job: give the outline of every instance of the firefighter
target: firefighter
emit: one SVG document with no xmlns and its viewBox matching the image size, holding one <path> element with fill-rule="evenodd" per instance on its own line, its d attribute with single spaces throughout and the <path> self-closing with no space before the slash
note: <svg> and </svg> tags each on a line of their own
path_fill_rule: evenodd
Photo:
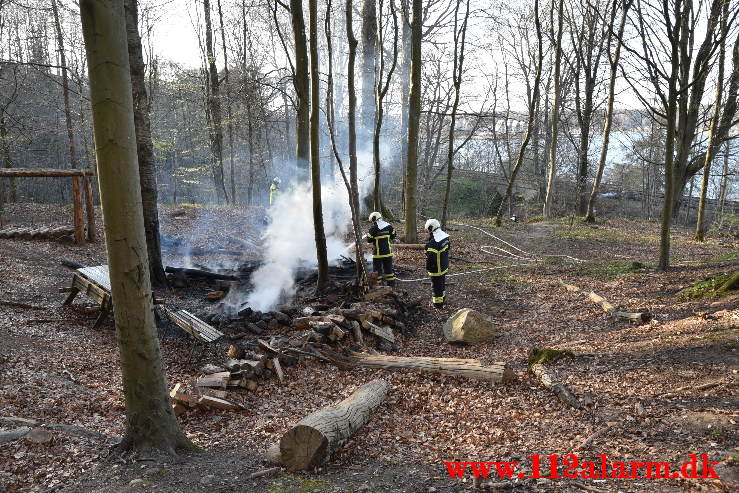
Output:
<svg viewBox="0 0 739 493">
<path fill-rule="evenodd" d="M 389 286 L 394 287 L 396 278 L 393 269 L 393 254 L 391 245 L 391 241 L 396 238 L 396 234 L 391 224 L 383 220 L 382 215 L 378 212 L 372 212 L 369 217 L 371 225 L 368 232 L 365 236 L 366 241 L 373 244 L 373 270 L 379 274 L 381 279 L 384 279 Z"/>
<path fill-rule="evenodd" d="M 445 301 L 445 279 L 449 266 L 449 250 L 450 246 L 449 235 L 441 229 L 439 221 L 435 219 L 428 219 L 425 224 L 425 229 L 429 233 L 428 240 L 426 244 L 427 264 L 427 269 L 428 273 L 431 278 L 433 294 L 432 299 L 432 305 L 438 309 L 442 309 Z"/>
<path fill-rule="evenodd" d="M 281 182 L 280 177 L 275 177 L 273 180 L 271 185 L 269 189 L 269 202 L 270 206 L 274 205 L 275 201 L 276 201 L 279 194 L 279 186 Z"/>
</svg>

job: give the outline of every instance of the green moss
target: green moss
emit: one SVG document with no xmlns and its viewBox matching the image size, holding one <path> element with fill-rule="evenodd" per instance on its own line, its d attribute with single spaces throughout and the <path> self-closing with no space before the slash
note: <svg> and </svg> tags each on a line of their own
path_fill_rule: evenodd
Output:
<svg viewBox="0 0 739 493">
<path fill-rule="evenodd" d="M 271 482 L 268 489 L 269 493 L 310 493 L 320 491 L 328 488 L 332 485 L 327 481 L 318 479 L 304 478 L 292 475 L 286 475 Z"/>
<path fill-rule="evenodd" d="M 718 296 L 717 289 L 729 279 L 730 274 L 726 274 L 710 278 L 696 281 L 693 286 L 683 289 L 678 295 L 678 300 L 685 301 L 707 298 L 714 298 Z"/>
<path fill-rule="evenodd" d="M 527 224 L 541 222 L 545 220 L 545 217 L 542 215 L 538 215 L 534 216 L 529 216 L 525 221 Z"/>
<path fill-rule="evenodd" d="M 574 357 L 574 355 L 571 351 L 548 348 L 538 348 L 534 347 L 529 350 L 527 364 L 529 371 L 534 364 L 543 364 L 556 362 L 558 360 L 568 356 Z"/>
</svg>

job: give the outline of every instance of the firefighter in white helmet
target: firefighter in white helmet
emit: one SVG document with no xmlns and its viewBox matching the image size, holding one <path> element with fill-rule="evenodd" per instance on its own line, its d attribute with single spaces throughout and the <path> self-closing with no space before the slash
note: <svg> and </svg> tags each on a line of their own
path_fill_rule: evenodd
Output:
<svg viewBox="0 0 739 493">
<path fill-rule="evenodd" d="M 373 244 L 373 268 L 386 283 L 392 287 L 395 285 L 395 275 L 393 271 L 393 253 L 391 243 L 396 237 L 393 226 L 384 220 L 379 212 L 372 212 L 369 217 L 370 226 L 369 231 L 365 236 L 366 241 Z"/>
<path fill-rule="evenodd" d="M 269 203 L 271 207 L 276 201 L 279 194 L 279 186 L 281 183 L 280 177 L 275 177 L 272 182 L 269 189 Z"/>
<path fill-rule="evenodd" d="M 445 279 L 449 266 L 449 250 L 450 246 L 449 235 L 441 229 L 439 221 L 435 219 L 428 219 L 425 224 L 425 230 L 429 233 L 428 240 L 426 244 L 427 266 L 427 270 L 432 282 L 432 291 L 433 289 L 432 303 L 434 307 L 439 309 L 443 308 L 445 300 Z"/>
</svg>

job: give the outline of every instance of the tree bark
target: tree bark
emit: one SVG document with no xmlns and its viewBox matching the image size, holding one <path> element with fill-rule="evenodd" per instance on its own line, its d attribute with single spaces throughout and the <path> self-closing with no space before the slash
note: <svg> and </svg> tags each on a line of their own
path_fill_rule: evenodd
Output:
<svg viewBox="0 0 739 493">
<path fill-rule="evenodd" d="M 361 386 L 347 398 L 334 405 L 323 408 L 305 417 L 289 430 L 280 440 L 280 454 L 283 465 L 291 471 L 305 470 L 320 466 L 336 453 L 349 438 L 368 422 L 372 415 L 385 399 L 390 386 L 387 382 L 381 379 L 376 379 Z"/>
<path fill-rule="evenodd" d="M 217 199 L 219 203 L 228 202 L 224 179 L 223 164 L 223 136 L 220 93 L 220 82 L 213 48 L 210 0 L 203 0 L 205 29 L 206 52 L 209 80 L 209 89 L 207 101 L 212 121 L 212 127 L 210 131 L 211 149 L 213 163 L 212 167 Z"/>
<path fill-rule="evenodd" d="M 230 87 L 229 76 L 228 55 L 222 9 L 221 0 L 217 0 L 217 4 L 221 33 L 222 46 L 224 57 L 224 79 L 227 113 L 227 128 L 229 151 L 229 160 L 231 203 L 235 205 L 237 203 L 236 196 L 236 187 L 234 157 L 233 136 L 233 120 Z M 246 44 L 243 49 L 246 51 Z"/>
<path fill-rule="evenodd" d="M 129 62 L 131 76 L 132 96 L 134 104 L 134 118 L 136 137 L 145 232 L 150 271 L 150 277 L 153 287 L 165 287 L 169 285 L 162 264 L 158 212 L 158 197 L 156 177 L 156 169 L 151 135 L 148 97 L 145 85 L 145 72 L 141 41 L 138 29 L 138 15 L 137 0 L 125 0 L 124 4 L 128 45 Z"/>
<path fill-rule="evenodd" d="M 556 170 L 557 165 L 556 160 L 558 133 L 561 79 L 562 38 L 563 30 L 564 9 L 563 0 L 559 0 L 558 5 L 558 27 L 556 39 L 554 70 L 554 90 L 552 106 L 551 141 L 549 152 L 549 167 L 545 200 L 543 212 L 544 217 L 550 218 L 552 214 L 552 208 Z M 554 5 L 552 3 L 552 13 L 551 17 L 553 17 Z"/>
<path fill-rule="evenodd" d="M 112 0 L 81 0 L 80 7 L 83 33 L 87 55 L 101 201 L 104 214 L 105 236 L 120 358 L 127 416 L 126 432 L 118 449 L 157 449 L 173 453 L 179 450 L 193 450 L 193 446 L 181 431 L 171 407 L 155 325 L 141 202 L 130 71 L 128 59 L 126 27 L 123 2 Z"/>
<path fill-rule="evenodd" d="M 421 105 L 421 65 L 422 61 L 421 52 L 423 5 L 421 0 L 412 0 L 411 47 L 411 85 L 409 97 L 409 107 L 407 145 L 406 174 L 405 185 L 405 241 L 409 243 L 417 243 L 418 237 L 416 216 L 417 212 L 416 194 L 417 190 L 418 140 Z"/>
<path fill-rule="evenodd" d="M 310 151 L 310 123 L 309 119 L 310 107 L 309 101 L 310 95 L 309 63 L 302 0 L 290 0 L 291 19 L 294 38 L 295 63 L 294 87 L 296 94 L 297 107 L 296 120 L 296 156 L 299 180 L 303 181 L 307 175 L 309 167 Z"/>
<path fill-rule="evenodd" d="M 310 113 L 310 143 L 311 173 L 313 208 L 313 216 L 318 269 L 317 282 L 317 291 L 322 291 L 328 286 L 328 267 L 326 239 L 324 229 L 322 209 L 321 190 L 320 143 L 320 113 L 319 100 L 320 96 L 319 81 L 319 72 L 317 19 L 318 15 L 317 6 L 317 0 L 309 0 L 310 61 L 311 92 Z"/>
</svg>

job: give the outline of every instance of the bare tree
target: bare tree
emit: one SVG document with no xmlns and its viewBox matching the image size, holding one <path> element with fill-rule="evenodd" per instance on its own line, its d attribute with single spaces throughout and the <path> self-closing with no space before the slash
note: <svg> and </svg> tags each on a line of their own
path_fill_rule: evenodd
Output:
<svg viewBox="0 0 739 493">
<path fill-rule="evenodd" d="M 154 286 L 163 287 L 168 285 L 162 262 L 161 254 L 158 209 L 158 198 L 156 176 L 156 171 L 151 134 L 148 97 L 145 85 L 145 72 L 141 40 L 138 28 L 138 11 L 137 0 L 125 0 L 124 4 L 132 91 L 132 97 L 134 105 L 134 120 L 136 133 L 137 151 L 146 239 L 151 281 Z"/>
<path fill-rule="evenodd" d="M 529 103 L 529 111 L 526 134 L 520 146 L 515 165 L 511 171 L 505 193 L 500 204 L 494 221 L 496 226 L 500 226 L 506 203 L 511 198 L 512 190 L 514 184 L 518 173 L 523 163 L 526 149 L 530 140 L 536 124 L 537 110 L 539 102 L 542 69 L 544 56 L 543 49 L 543 36 L 539 13 L 539 1 L 534 0 L 534 19 L 536 30 L 538 52 L 534 80 Z"/>
<path fill-rule="evenodd" d="M 548 218 L 551 217 L 552 211 L 551 212 L 554 190 L 554 184 L 557 166 L 557 147 L 560 101 L 561 95 L 560 91 L 561 87 L 561 69 L 562 47 L 563 21 L 564 16 L 563 5 L 563 0 L 559 0 L 557 9 L 558 15 L 558 26 L 555 45 L 554 80 L 554 92 L 552 104 L 551 140 L 549 152 L 549 167 L 543 215 Z M 553 27 L 554 5 L 553 1 L 549 17 Z"/>
<path fill-rule="evenodd" d="M 218 203 L 228 202 L 228 198 L 225 187 L 223 167 L 223 136 L 220 93 L 220 82 L 213 47 L 210 0 L 203 0 L 205 31 L 206 54 L 209 80 L 207 87 L 207 102 L 212 124 L 210 131 L 211 143 L 213 179 Z"/>
<path fill-rule="evenodd" d="M 310 124 L 309 119 L 310 105 L 309 101 L 310 93 L 309 62 L 302 0 L 290 0 L 290 12 L 294 39 L 295 63 L 293 82 L 296 95 L 297 112 L 296 117 L 296 129 L 297 149 L 296 154 L 298 170 L 302 172 L 307 171 L 309 167 L 310 145 Z"/>
<path fill-rule="evenodd" d="M 382 200 L 381 185 L 380 140 L 384 114 L 383 101 L 388 91 L 397 62 L 398 56 L 398 20 L 393 0 L 389 1 L 390 10 L 393 21 L 393 45 L 392 58 L 387 75 L 383 80 L 385 69 L 385 56 L 383 50 L 384 37 L 382 20 L 384 0 L 379 0 L 380 17 L 377 23 L 378 30 L 377 37 L 377 50 L 379 54 L 377 65 L 377 72 L 375 76 L 377 83 L 375 90 L 375 104 L 373 146 L 374 174 L 373 206 L 375 210 L 382 211 L 384 216 L 389 216 L 386 211 Z"/>
<path fill-rule="evenodd" d="M 448 140 L 448 146 L 446 159 L 447 171 L 446 184 L 442 212 L 442 227 L 446 228 L 447 215 L 453 170 L 453 162 L 455 151 L 455 132 L 457 112 L 459 105 L 464 64 L 464 59 L 465 45 L 470 8 L 470 1 L 467 0 L 465 6 L 465 12 L 460 26 L 458 28 L 458 17 L 461 0 L 457 0 L 454 12 L 453 44 L 454 48 L 452 76 L 454 89 L 454 98 L 451 109 Z"/>
<path fill-rule="evenodd" d="M 73 124 L 69 96 L 69 81 L 67 63 L 64 41 L 59 15 L 58 8 L 56 0 L 51 0 L 58 49 L 62 75 L 62 84 L 66 127 L 68 140 L 70 164 L 71 168 L 78 168 L 76 148 L 74 139 Z"/>
<path fill-rule="evenodd" d="M 227 47 L 221 0 L 217 0 L 217 5 L 220 24 L 221 38 L 224 60 L 224 76 L 223 81 L 225 88 L 225 95 L 227 115 L 227 128 L 229 151 L 229 166 L 230 176 L 231 204 L 237 204 L 236 191 L 236 185 L 234 159 L 233 130 L 233 121 L 231 91 L 229 76 L 228 49 Z"/>
<path fill-rule="evenodd" d="M 362 140 L 369 139 L 376 122 L 375 112 L 376 108 L 376 86 L 380 84 L 376 67 L 378 53 L 381 58 L 383 47 L 381 39 L 378 44 L 378 20 L 376 0 L 364 0 L 362 7 L 362 54 L 361 87 L 360 129 L 363 136 Z M 382 71 L 379 71 L 379 78 L 382 78 Z M 382 7 L 379 14 L 382 15 Z"/>
<path fill-rule="evenodd" d="M 155 324 L 142 211 L 133 108 L 131 77 L 129 69 L 127 39 L 123 2 L 119 0 L 81 0 L 80 7 L 83 33 L 87 55 L 101 201 L 103 206 L 106 244 L 123 381 L 126 409 L 126 431 L 118 449 L 156 449 L 172 453 L 195 448 L 181 431 L 170 403 Z"/>
<path fill-rule="evenodd" d="M 621 43 L 625 27 L 628 11 L 634 0 L 624 0 L 621 9 L 621 17 L 617 32 L 614 36 L 615 20 L 620 0 L 612 0 L 607 44 L 609 48 L 612 42 L 616 43 L 613 52 L 608 51 L 610 70 L 608 93 L 605 114 L 605 119 L 598 165 L 585 216 L 585 221 L 591 223 L 595 222 L 594 209 L 606 162 L 613 119 L 613 110 L 615 98 L 615 87 L 620 59 Z"/>
</svg>

